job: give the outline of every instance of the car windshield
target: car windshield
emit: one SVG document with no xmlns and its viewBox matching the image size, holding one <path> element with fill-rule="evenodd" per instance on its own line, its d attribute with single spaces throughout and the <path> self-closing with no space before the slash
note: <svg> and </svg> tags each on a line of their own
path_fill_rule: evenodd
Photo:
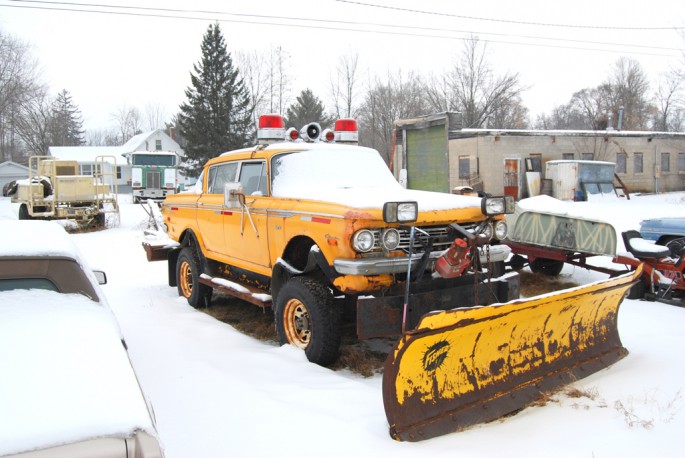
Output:
<svg viewBox="0 0 685 458">
<path fill-rule="evenodd" d="M 59 291 L 52 281 L 42 278 L 32 278 L 10 279 L 4 279 L 0 278 L 0 291 L 22 290 L 35 289 L 49 290 L 57 292 Z"/>
<path fill-rule="evenodd" d="M 280 197 L 303 198 L 315 198 L 319 197 L 328 190 L 352 189 L 387 188 L 396 188 L 400 186 L 377 151 L 372 149 L 347 146 L 324 148 L 292 153 L 281 154 L 272 159 L 272 191 L 274 196 Z"/>
</svg>

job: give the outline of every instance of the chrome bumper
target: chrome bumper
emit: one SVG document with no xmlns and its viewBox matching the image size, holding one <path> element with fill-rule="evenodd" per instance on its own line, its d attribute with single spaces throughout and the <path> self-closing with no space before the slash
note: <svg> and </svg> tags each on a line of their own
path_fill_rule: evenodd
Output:
<svg viewBox="0 0 685 458">
<path fill-rule="evenodd" d="M 334 268 L 339 274 L 346 275 L 368 275 L 395 274 L 406 273 L 408 269 L 408 257 L 398 257 L 396 258 L 376 258 L 354 259 L 338 259 L 334 260 Z M 481 263 L 486 263 L 489 257 L 490 262 L 506 261 L 512 249 L 505 245 L 495 245 L 489 247 L 489 255 L 483 249 L 479 249 L 479 255 Z M 429 258 L 428 267 L 431 272 L 436 261 L 445 251 L 430 252 Z M 412 270 L 416 267 L 421 259 L 422 255 L 417 255 L 412 257 Z"/>
</svg>

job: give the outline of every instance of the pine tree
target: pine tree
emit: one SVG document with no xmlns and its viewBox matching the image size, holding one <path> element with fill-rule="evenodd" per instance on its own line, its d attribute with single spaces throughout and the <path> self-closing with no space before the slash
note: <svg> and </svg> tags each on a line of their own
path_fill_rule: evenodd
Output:
<svg viewBox="0 0 685 458">
<path fill-rule="evenodd" d="M 49 140 L 50 146 L 80 146 L 85 144 L 82 115 L 78 107 L 74 103 L 70 94 L 65 88 L 57 96 L 52 104 L 49 125 Z"/>
<path fill-rule="evenodd" d="M 178 120 L 180 133 L 186 142 L 184 146 L 187 157 L 185 166 L 189 174 L 197 175 L 207 160 L 227 151 L 247 146 L 252 141 L 253 133 L 251 113 L 249 109 L 249 97 L 237 68 L 235 68 L 218 23 L 209 26 L 201 45 L 202 57 L 200 62 L 194 65 L 194 72 L 191 72 L 191 85 L 185 91 L 187 101 L 181 105 Z"/>
<path fill-rule="evenodd" d="M 327 128 L 332 124 L 333 120 L 330 116 L 325 115 L 325 110 L 321 101 L 313 93 L 310 89 L 304 89 L 296 99 L 296 103 L 291 104 L 286 113 L 286 126 L 299 129 L 311 122 L 316 122 L 320 124 L 322 128 Z"/>
</svg>

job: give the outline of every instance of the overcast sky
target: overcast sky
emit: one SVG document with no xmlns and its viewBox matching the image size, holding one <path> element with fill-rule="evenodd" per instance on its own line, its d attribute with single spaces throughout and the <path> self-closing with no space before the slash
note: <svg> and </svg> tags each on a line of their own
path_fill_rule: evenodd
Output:
<svg viewBox="0 0 685 458">
<path fill-rule="evenodd" d="M 657 77 L 671 67 L 682 64 L 685 47 L 685 3 L 681 0 L 576 0 L 564 2 L 519 0 L 479 2 L 386 0 L 300 0 L 212 1 L 150 0 L 146 1 L 86 0 L 79 2 L 0 0 L 0 29 L 31 44 L 45 80 L 54 93 L 67 88 L 82 111 L 86 129 L 104 129 L 116 126 L 110 115 L 123 106 L 137 106 L 142 112 L 148 104 L 160 104 L 170 117 L 184 100 L 193 64 L 199 61 L 201 39 L 209 24 L 219 20 L 231 53 L 256 51 L 266 53 L 271 46 L 280 46 L 290 54 L 293 97 L 307 87 L 326 103 L 329 99 L 329 78 L 341 55 L 357 53 L 364 76 L 416 71 L 426 75 L 443 72 L 463 47 L 463 39 L 471 32 L 487 43 L 487 57 L 496 73 L 518 73 L 521 83 L 528 88 L 523 97 L 533 116 L 568 102 L 573 92 L 602 83 L 619 57 L 630 57 L 639 61 L 656 87 Z"/>
</svg>

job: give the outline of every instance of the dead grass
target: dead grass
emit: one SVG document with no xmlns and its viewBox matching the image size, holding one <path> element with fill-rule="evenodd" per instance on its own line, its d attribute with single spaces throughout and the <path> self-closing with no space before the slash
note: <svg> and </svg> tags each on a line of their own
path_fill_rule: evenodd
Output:
<svg viewBox="0 0 685 458">
<path fill-rule="evenodd" d="M 520 273 L 520 281 L 521 295 L 527 297 L 532 297 L 538 295 L 552 292 L 579 286 L 579 284 L 571 281 L 567 281 L 564 276 L 552 277 L 540 274 L 534 274 L 530 272 L 522 271 Z"/>
<path fill-rule="evenodd" d="M 273 312 L 271 308 L 263 309 L 252 304 L 215 292 L 211 307 L 201 310 L 222 322 L 226 323 L 245 334 L 265 342 L 278 343 L 275 329 Z M 366 341 L 360 341 L 356 335 L 356 324 L 351 321 L 345 323 L 342 330 L 340 356 L 337 362 L 333 364 L 330 368 L 334 370 L 347 370 L 365 377 L 369 377 L 382 372 L 385 360 L 394 343 L 394 339 L 374 339 Z M 564 281 L 563 277 L 548 277 L 527 272 L 521 272 L 521 295 L 528 297 L 577 286 L 576 283 Z M 550 397 L 545 395 L 532 405 L 543 405 L 550 401 Z"/>
</svg>

